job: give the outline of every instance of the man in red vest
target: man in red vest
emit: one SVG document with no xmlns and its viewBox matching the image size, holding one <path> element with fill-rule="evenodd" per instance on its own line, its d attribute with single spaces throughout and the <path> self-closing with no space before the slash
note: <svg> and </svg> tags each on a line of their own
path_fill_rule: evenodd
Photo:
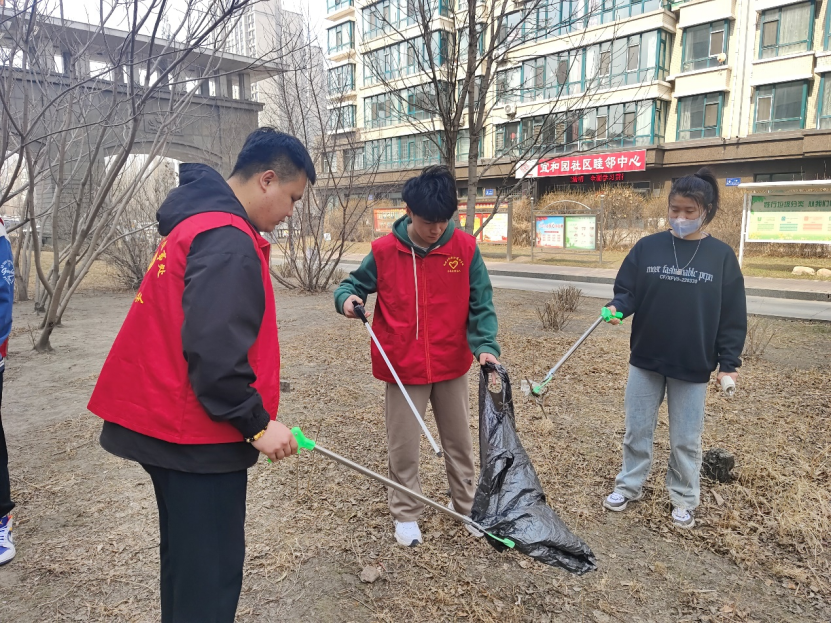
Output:
<svg viewBox="0 0 831 623">
<path fill-rule="evenodd" d="M 275 420 L 279 397 L 279 350 L 274 299 L 269 270 L 269 244 L 258 232 L 270 232 L 292 212 L 309 182 L 315 183 L 315 169 L 307 150 L 296 138 L 265 127 L 248 136 L 228 181 L 206 165 L 184 164 L 180 167 L 179 186 L 171 191 L 157 213 L 161 242 L 104 365 L 87 408 L 105 420 L 100 444 L 114 455 L 139 462 L 151 477 L 159 509 L 162 623 L 196 622 L 231 623 L 234 619 L 242 582 L 247 471 L 262 453 L 275 462 L 298 451 L 290 430 Z"/>
<path fill-rule="evenodd" d="M 455 181 L 447 168 L 433 165 L 405 183 L 402 193 L 407 215 L 396 221 L 391 233 L 373 242 L 371 254 L 335 290 L 336 311 L 355 319 L 354 304 L 362 304 L 370 293 L 377 292 L 373 330 L 422 417 L 430 400 L 441 440 L 450 489 L 452 509 L 469 516 L 475 490 L 475 469 L 469 424 L 468 375 L 474 355 L 480 364 L 498 363 L 497 322 L 490 279 L 474 237 L 455 228 L 452 218 L 458 207 Z M 390 478 L 421 493 L 418 469 L 421 429 L 375 345 L 372 345 L 372 375 L 386 383 L 386 418 Z M 395 527 L 395 538 L 399 544 L 411 547 L 423 542 L 417 521 L 424 508 L 416 499 L 389 489 L 389 504 Z M 467 527 L 475 537 L 482 534 Z"/>
</svg>

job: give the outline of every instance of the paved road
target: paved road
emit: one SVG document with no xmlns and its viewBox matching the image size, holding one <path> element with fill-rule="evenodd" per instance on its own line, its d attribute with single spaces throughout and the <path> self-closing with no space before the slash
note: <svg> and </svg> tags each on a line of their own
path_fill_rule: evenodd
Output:
<svg viewBox="0 0 831 623">
<path fill-rule="evenodd" d="M 747 296 L 748 313 L 766 316 L 784 318 L 826 321 L 831 322 L 831 302 L 811 301 L 769 297 Z M 492 285 L 497 288 L 544 292 L 549 292 L 561 286 L 575 286 L 581 288 L 585 296 L 608 300 L 612 298 L 613 290 L 611 284 L 599 283 L 585 283 L 573 281 L 498 275 L 491 274 Z M 358 264 L 345 262 L 340 266 L 347 272 L 357 268 Z"/>
</svg>

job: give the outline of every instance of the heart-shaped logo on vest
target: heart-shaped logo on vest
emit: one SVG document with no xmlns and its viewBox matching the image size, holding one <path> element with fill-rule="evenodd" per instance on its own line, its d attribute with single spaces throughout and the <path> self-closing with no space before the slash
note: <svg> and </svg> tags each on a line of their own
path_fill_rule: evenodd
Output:
<svg viewBox="0 0 831 623">
<path fill-rule="evenodd" d="M 461 272 L 460 268 L 464 266 L 464 263 L 462 259 L 456 256 L 450 256 L 445 260 L 444 265 L 447 269 L 447 273 L 457 273 Z"/>
</svg>

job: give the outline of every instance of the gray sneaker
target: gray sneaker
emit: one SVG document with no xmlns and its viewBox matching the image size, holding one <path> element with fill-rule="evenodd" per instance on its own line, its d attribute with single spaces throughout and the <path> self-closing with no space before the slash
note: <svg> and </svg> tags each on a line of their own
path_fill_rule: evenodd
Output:
<svg viewBox="0 0 831 623">
<path fill-rule="evenodd" d="M 620 512 L 625 510 L 629 502 L 641 500 L 643 497 L 643 490 L 635 498 L 627 498 L 621 494 L 615 491 L 606 497 L 603 502 L 603 506 L 610 511 Z"/>
<path fill-rule="evenodd" d="M 693 512 L 692 510 L 679 508 L 674 508 L 671 515 L 674 526 L 684 529 L 690 529 L 694 527 L 695 523 Z"/>
</svg>

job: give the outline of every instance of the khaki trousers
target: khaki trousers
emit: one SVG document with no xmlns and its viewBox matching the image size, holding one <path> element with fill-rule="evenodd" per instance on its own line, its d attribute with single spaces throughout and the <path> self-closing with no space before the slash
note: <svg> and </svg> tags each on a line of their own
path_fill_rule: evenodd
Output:
<svg viewBox="0 0 831 623">
<path fill-rule="evenodd" d="M 472 441 L 469 426 L 469 395 L 468 376 L 466 374 L 456 379 L 425 385 L 405 385 L 407 392 L 423 419 L 429 400 L 432 405 L 445 461 L 446 470 L 455 511 L 465 515 L 470 515 L 475 489 L 475 470 Z M 419 476 L 419 447 L 423 433 L 404 396 L 397 385 L 387 383 L 386 388 L 386 400 L 385 405 L 389 460 L 389 478 L 417 492 L 422 492 Z M 416 521 L 424 509 L 424 504 L 404 494 L 389 488 L 388 497 L 391 514 L 398 522 Z"/>
</svg>

